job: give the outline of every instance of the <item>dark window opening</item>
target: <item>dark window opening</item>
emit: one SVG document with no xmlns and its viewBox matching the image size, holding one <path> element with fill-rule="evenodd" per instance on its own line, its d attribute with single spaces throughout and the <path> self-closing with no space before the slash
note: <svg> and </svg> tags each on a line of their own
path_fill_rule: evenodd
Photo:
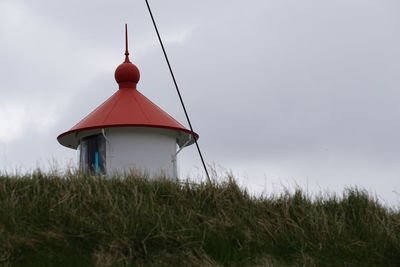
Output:
<svg viewBox="0 0 400 267">
<path fill-rule="evenodd" d="M 105 173 L 106 157 L 106 145 L 105 138 L 101 135 L 93 135 L 81 139 L 80 146 L 80 169 L 84 172 L 96 174 L 96 175 Z"/>
</svg>

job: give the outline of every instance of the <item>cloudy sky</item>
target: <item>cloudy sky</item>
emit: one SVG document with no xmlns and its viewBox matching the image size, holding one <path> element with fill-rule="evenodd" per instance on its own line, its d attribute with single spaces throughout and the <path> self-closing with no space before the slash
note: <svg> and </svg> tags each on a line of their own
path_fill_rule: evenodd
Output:
<svg viewBox="0 0 400 267">
<path fill-rule="evenodd" d="M 298 185 L 313 193 L 327 190 L 341 192 L 343 188 L 358 185 L 377 195 L 385 203 L 398 206 L 400 198 L 400 2 L 396 0 L 270 0 L 170 1 L 152 0 L 151 4 L 196 131 L 200 134 L 200 144 L 207 162 L 216 165 L 218 169 L 232 170 L 244 185 L 254 192 L 277 192 L 285 185 Z M 129 24 L 132 60 L 141 70 L 141 80 L 138 87 L 141 92 L 185 125 L 185 119 L 143 0 L 88 0 L 84 1 L 24 0 L 0 0 L 0 166 L 2 170 L 28 170 L 40 166 L 44 167 L 56 161 L 62 166 L 75 164 L 77 153 L 58 144 L 55 137 L 67 130 L 110 96 L 117 88 L 113 75 L 115 69 L 123 60 L 123 23 Z M 194 146 L 180 153 L 182 177 L 198 175 L 201 165 Z"/>
</svg>

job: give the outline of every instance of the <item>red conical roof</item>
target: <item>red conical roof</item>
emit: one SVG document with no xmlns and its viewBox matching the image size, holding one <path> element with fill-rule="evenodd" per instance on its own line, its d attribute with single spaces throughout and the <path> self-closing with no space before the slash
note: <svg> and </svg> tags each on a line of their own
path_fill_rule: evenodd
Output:
<svg viewBox="0 0 400 267">
<path fill-rule="evenodd" d="M 96 129 L 100 131 L 105 128 L 118 127 L 147 127 L 168 129 L 177 131 L 177 137 L 179 146 L 188 145 L 194 143 L 191 137 L 194 134 L 197 140 L 199 136 L 187 129 L 182 125 L 143 95 L 135 88 L 140 78 L 140 73 L 137 67 L 130 62 L 128 48 L 125 53 L 126 57 L 124 62 L 118 66 L 115 72 L 115 78 L 119 86 L 119 90 L 92 112 L 68 131 L 58 136 L 57 138 L 60 144 L 76 149 L 79 144 L 79 140 L 78 133 L 88 131 L 92 132 Z"/>
</svg>

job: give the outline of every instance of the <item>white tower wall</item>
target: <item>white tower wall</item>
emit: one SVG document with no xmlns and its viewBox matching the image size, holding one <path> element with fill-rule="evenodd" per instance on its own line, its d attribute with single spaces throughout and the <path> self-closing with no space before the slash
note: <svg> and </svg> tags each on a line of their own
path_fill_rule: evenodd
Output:
<svg viewBox="0 0 400 267">
<path fill-rule="evenodd" d="M 106 168 L 108 174 L 127 173 L 134 169 L 144 173 L 148 174 L 150 178 L 164 174 L 167 178 L 173 179 L 177 179 L 177 169 L 175 156 L 177 149 L 177 142 L 176 140 L 177 132 L 173 130 L 155 128 L 133 127 L 131 128 L 125 127 L 119 128 L 109 128 L 105 130 L 106 142 Z"/>
</svg>

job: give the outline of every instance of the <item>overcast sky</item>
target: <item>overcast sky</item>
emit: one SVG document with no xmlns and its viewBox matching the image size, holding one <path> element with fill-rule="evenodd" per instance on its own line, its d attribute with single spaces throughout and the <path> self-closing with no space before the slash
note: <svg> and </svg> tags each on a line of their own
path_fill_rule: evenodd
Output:
<svg viewBox="0 0 400 267">
<path fill-rule="evenodd" d="M 242 184 L 255 192 L 277 192 L 285 185 L 297 184 L 312 193 L 329 190 L 340 192 L 346 187 L 358 185 L 377 195 L 385 204 L 398 205 L 400 201 L 400 2 L 396 0 L 296 0 L 210 1 L 150 0 L 151 4 L 196 131 L 201 135 L 199 141 L 207 162 L 234 172 Z M 63 166 L 76 162 L 76 151 L 58 145 L 56 137 L 71 127 L 115 92 L 118 88 L 113 76 L 116 67 L 123 61 L 124 44 L 123 23 L 129 24 L 131 59 L 141 70 L 140 91 L 183 124 L 187 125 L 146 8 L 144 0 L 88 0 L 84 1 L 24 0 L 0 0 L 0 165 L 2 170 L 30 169 L 46 166 L 54 160 Z M 194 146 L 180 153 L 181 177 L 196 176 L 201 165 Z"/>
</svg>

